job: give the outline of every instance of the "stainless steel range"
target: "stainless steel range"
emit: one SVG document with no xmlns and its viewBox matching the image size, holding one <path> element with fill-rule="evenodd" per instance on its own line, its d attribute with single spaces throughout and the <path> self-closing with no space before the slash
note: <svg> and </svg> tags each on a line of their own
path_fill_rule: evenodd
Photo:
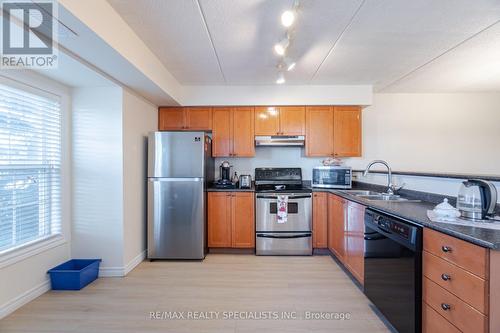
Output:
<svg viewBox="0 0 500 333">
<path fill-rule="evenodd" d="M 303 185 L 301 168 L 256 168 L 255 173 L 256 199 L 256 255 L 312 255 L 312 191 L 310 187 Z"/>
</svg>

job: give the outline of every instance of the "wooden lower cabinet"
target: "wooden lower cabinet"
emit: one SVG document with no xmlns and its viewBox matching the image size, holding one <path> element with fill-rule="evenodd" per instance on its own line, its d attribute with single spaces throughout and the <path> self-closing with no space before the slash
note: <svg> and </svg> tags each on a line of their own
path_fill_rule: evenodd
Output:
<svg viewBox="0 0 500 333">
<path fill-rule="evenodd" d="M 364 285 L 364 218 L 365 206 L 346 200 L 334 194 L 328 193 L 328 248 L 345 266 L 360 283 Z"/>
<path fill-rule="evenodd" d="M 208 192 L 208 247 L 232 247 L 232 225 L 231 221 L 232 217 L 231 200 L 230 192 Z"/>
<path fill-rule="evenodd" d="M 365 207 L 356 203 L 349 201 L 347 205 L 347 226 L 345 235 L 346 239 L 346 247 L 345 264 L 349 270 L 361 284 L 364 284 L 364 219 Z"/>
<path fill-rule="evenodd" d="M 232 242 L 231 246 L 237 248 L 251 248 L 255 247 L 255 230 L 254 197 L 253 193 L 245 192 L 235 192 L 233 193 L 231 209 L 232 207 Z"/>
<path fill-rule="evenodd" d="M 324 192 L 317 192 L 313 194 L 313 248 L 328 248 L 328 193 Z"/>
<path fill-rule="evenodd" d="M 331 252 L 342 262 L 344 262 L 345 248 L 345 213 L 346 201 L 342 198 L 332 194 L 328 194 L 328 247 Z"/>
<path fill-rule="evenodd" d="M 422 312 L 422 333 L 462 333 L 459 329 L 454 326 L 429 306 L 423 303 Z"/>
<path fill-rule="evenodd" d="M 424 227 L 423 254 L 423 286 L 422 290 L 423 308 L 423 332 L 453 332 L 476 333 L 499 332 L 499 323 L 495 318 L 499 317 L 500 304 L 491 296 L 498 285 L 494 278 L 496 272 L 500 272 L 500 257 L 496 259 L 496 252 Z"/>
<path fill-rule="evenodd" d="M 208 247 L 215 248 L 255 248 L 255 221 L 254 194 L 251 192 L 208 192 Z"/>
</svg>

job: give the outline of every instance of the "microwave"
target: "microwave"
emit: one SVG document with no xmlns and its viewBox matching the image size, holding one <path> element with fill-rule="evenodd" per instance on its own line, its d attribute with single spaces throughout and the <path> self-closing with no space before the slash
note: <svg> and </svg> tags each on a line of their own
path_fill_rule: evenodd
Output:
<svg viewBox="0 0 500 333">
<path fill-rule="evenodd" d="M 318 166 L 313 168 L 312 186 L 320 188 L 347 189 L 352 188 L 352 171 L 351 167 L 341 166 Z"/>
</svg>

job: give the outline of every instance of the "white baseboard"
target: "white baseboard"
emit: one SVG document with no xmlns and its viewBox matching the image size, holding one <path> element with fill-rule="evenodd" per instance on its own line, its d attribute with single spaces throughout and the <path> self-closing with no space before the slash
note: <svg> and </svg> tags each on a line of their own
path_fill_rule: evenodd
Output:
<svg viewBox="0 0 500 333">
<path fill-rule="evenodd" d="M 19 308 L 26 304 L 50 290 L 50 282 L 51 281 L 47 280 L 31 289 L 18 296 L 0 307 L 0 319 L 5 317 Z"/>
<path fill-rule="evenodd" d="M 99 272 L 99 277 L 124 277 L 146 258 L 146 250 L 145 250 L 140 253 L 128 263 L 124 266 L 120 267 L 100 267 Z"/>
<path fill-rule="evenodd" d="M 140 253 L 128 263 L 125 267 L 124 271 L 124 275 L 126 275 L 130 272 L 143 261 L 146 257 L 147 250 L 145 250 Z"/>
<path fill-rule="evenodd" d="M 0 307 L 0 320 L 19 308 L 50 290 L 50 280 L 47 280 L 42 283 L 34 287 L 8 302 L 4 304 Z M 99 277 L 124 277 L 130 272 L 146 258 L 146 250 L 142 251 L 126 265 L 122 267 L 100 267 L 99 273 Z"/>
</svg>

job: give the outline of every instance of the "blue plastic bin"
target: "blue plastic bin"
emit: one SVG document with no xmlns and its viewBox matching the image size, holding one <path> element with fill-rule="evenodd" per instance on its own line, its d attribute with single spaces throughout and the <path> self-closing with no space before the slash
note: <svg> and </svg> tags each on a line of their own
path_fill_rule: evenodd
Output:
<svg viewBox="0 0 500 333">
<path fill-rule="evenodd" d="M 52 290 L 80 290 L 93 281 L 97 279 L 100 265 L 101 259 L 72 259 L 49 270 L 48 273 L 50 276 Z"/>
</svg>

